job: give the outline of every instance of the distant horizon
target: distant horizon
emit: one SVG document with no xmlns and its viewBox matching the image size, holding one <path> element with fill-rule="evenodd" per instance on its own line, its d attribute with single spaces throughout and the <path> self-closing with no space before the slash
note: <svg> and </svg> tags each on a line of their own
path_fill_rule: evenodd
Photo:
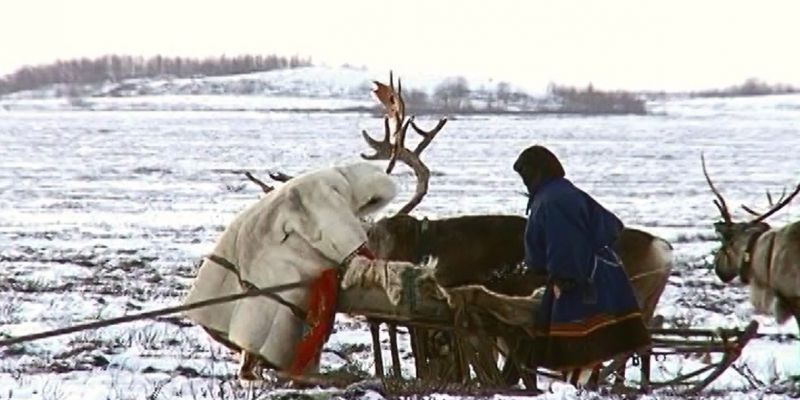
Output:
<svg viewBox="0 0 800 400">
<path fill-rule="evenodd" d="M 712 86 L 681 90 L 672 90 L 664 88 L 633 89 L 601 86 L 590 80 L 584 83 L 575 84 L 556 81 L 549 81 L 537 88 L 527 87 L 512 80 L 498 79 L 486 76 L 466 76 L 455 71 L 451 73 L 437 73 L 430 71 L 422 71 L 417 74 L 440 76 L 442 79 L 454 77 L 464 77 L 469 82 L 490 80 L 498 83 L 504 82 L 521 87 L 525 90 L 532 93 L 542 93 L 552 84 L 582 88 L 592 85 L 598 90 L 609 91 L 627 91 L 637 93 L 669 93 L 678 94 L 727 89 L 741 85 L 747 81 L 753 79 L 771 85 L 788 85 L 800 90 L 800 84 L 780 81 L 771 81 L 758 76 L 748 77 L 738 82 L 733 82 L 719 86 Z M 376 68 L 363 64 L 344 62 L 337 65 L 319 61 L 312 55 L 307 55 L 294 53 L 290 54 L 275 54 L 267 52 L 263 53 L 230 53 L 189 56 L 170 54 L 124 54 L 108 53 L 91 56 L 82 56 L 71 58 L 59 58 L 44 62 L 22 65 L 9 72 L 0 71 L 0 80 L 25 68 L 33 68 L 51 65 L 61 61 L 70 61 L 84 59 L 92 60 L 108 56 L 135 57 L 149 58 L 159 56 L 167 58 L 211 59 L 223 56 L 230 58 L 242 56 L 262 56 L 297 57 L 311 61 L 311 66 L 301 66 L 296 68 L 312 67 L 337 68 L 348 68 L 373 72 L 381 72 Z M 386 69 L 386 74 L 392 71 L 398 76 L 403 77 L 403 72 L 396 69 Z M 247 74 L 252 72 L 224 74 L 220 76 L 231 76 Z M 375 76 L 375 80 L 382 80 L 385 78 Z"/>
</svg>

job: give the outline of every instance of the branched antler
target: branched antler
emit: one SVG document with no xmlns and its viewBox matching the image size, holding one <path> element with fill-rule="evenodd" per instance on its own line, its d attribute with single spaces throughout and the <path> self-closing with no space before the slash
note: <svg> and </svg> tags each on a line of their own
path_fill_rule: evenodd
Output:
<svg viewBox="0 0 800 400">
<path fill-rule="evenodd" d="M 755 211 L 751 208 L 745 205 L 741 205 L 743 209 L 757 218 L 749 222 L 751 224 L 762 222 L 790 203 L 800 192 L 800 184 L 798 184 L 794 191 L 787 196 L 786 195 L 786 187 L 783 191 L 777 202 L 773 202 L 772 196 L 769 191 L 766 192 L 769 205 L 769 209 L 765 212 L 761 213 Z"/>
<path fill-rule="evenodd" d="M 266 184 L 262 181 L 259 179 L 255 177 L 248 171 L 244 171 L 244 175 L 251 181 L 253 182 L 261 188 L 264 193 L 268 193 L 275 189 L 271 186 Z"/>
<path fill-rule="evenodd" d="M 418 127 L 415 122 L 411 119 L 411 126 L 417 133 L 423 137 L 423 140 L 418 144 L 413 153 L 418 156 L 424 151 L 441 129 L 447 122 L 447 117 L 442 117 L 434 128 L 429 131 L 425 131 Z"/>
<path fill-rule="evenodd" d="M 390 81 L 388 86 L 374 80 L 376 87 L 373 91 L 374 95 L 383 106 L 385 111 L 384 122 L 384 135 L 382 140 L 376 140 L 369 135 L 365 129 L 361 134 L 368 145 L 375 153 L 370 155 L 362 153 L 361 157 L 367 160 L 389 160 L 386 171 L 391 174 L 398 160 L 412 169 L 417 179 L 415 194 L 398 212 L 398 214 L 407 214 L 419 204 L 428 191 L 430 176 L 430 170 L 422 161 L 420 157 L 443 127 L 447 121 L 446 117 L 440 119 L 438 123 L 429 131 L 424 130 L 416 124 L 414 116 L 406 117 L 405 110 L 405 103 L 402 96 L 402 84 L 399 78 L 396 90 L 393 75 L 390 71 Z M 407 131 L 410 126 L 422 139 L 413 150 L 406 148 L 405 144 Z M 264 193 L 268 193 L 274 189 L 249 173 L 244 172 L 248 179 L 259 185 Z M 269 172 L 270 179 L 280 182 L 286 182 L 294 178 L 282 172 Z"/>
<path fill-rule="evenodd" d="M 733 224 L 732 220 L 731 215 L 727 207 L 727 205 L 723 197 L 713 184 L 708 174 L 703 153 L 701 153 L 701 160 L 703 172 L 706 180 L 710 188 L 717 198 L 714 201 L 714 203 L 720 212 L 724 222 L 729 225 Z"/>
<path fill-rule="evenodd" d="M 414 196 L 399 210 L 397 214 L 407 214 L 420 203 L 423 197 L 427 194 L 430 176 L 430 169 L 421 161 L 420 156 L 447 122 L 447 118 L 441 118 L 437 125 L 429 131 L 422 130 L 414 121 L 414 116 L 406 118 L 404 101 L 402 97 L 402 88 L 399 78 L 396 92 L 394 86 L 394 80 L 390 71 L 390 86 L 374 81 L 377 87 L 373 92 L 375 96 L 383 105 L 385 109 L 383 140 L 376 140 L 369 135 L 366 130 L 362 131 L 362 136 L 367 143 L 374 151 L 373 155 L 361 154 L 364 159 L 371 160 L 389 160 L 386 172 L 390 174 L 398 160 L 411 168 L 414 172 L 417 179 L 417 184 Z M 409 126 L 423 138 L 413 151 L 405 147 L 406 134 Z"/>
<path fill-rule="evenodd" d="M 766 194 L 770 208 L 766 212 L 760 213 L 742 203 L 741 207 L 748 213 L 756 217 L 756 218 L 746 223 L 749 225 L 757 224 L 765 220 L 790 203 L 800 192 L 800 182 L 791 194 L 787 196 L 785 187 L 777 202 L 773 202 L 773 197 L 768 190 Z M 704 175 L 712 191 L 717 197 L 714 201 L 722 216 L 725 224 L 731 225 L 733 224 L 731 216 L 724 199 L 712 182 L 707 171 L 703 154 L 701 152 L 701 159 Z"/>
<path fill-rule="evenodd" d="M 273 171 L 271 171 L 267 174 L 271 177 L 270 178 L 276 181 L 284 183 L 292 179 L 293 177 L 280 171 L 271 172 Z"/>
<path fill-rule="evenodd" d="M 269 185 L 265 183 L 261 180 L 255 177 L 251 172 L 247 171 L 243 171 L 245 176 L 251 181 L 258 185 L 264 193 L 269 193 L 275 189 L 274 187 Z M 274 180 L 280 182 L 284 183 L 293 178 L 291 176 L 279 171 L 275 172 L 268 172 L 269 177 Z"/>
<path fill-rule="evenodd" d="M 746 205 L 742 204 L 741 206 L 745 211 L 754 216 L 758 217 L 763 214 L 756 211 Z M 766 189 L 765 193 L 768 200 L 768 206 L 772 208 L 775 204 L 773 201 L 772 195 L 770 191 Z M 778 201 L 780 203 L 784 198 L 786 194 L 786 187 L 784 187 L 780 198 Z"/>
</svg>

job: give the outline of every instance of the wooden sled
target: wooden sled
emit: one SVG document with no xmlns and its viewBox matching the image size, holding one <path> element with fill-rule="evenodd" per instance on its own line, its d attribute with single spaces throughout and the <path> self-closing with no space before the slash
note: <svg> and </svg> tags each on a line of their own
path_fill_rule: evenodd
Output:
<svg viewBox="0 0 800 400">
<path fill-rule="evenodd" d="M 538 392 L 538 375 L 561 380 L 560 374 L 536 367 L 535 356 L 531 354 L 530 332 L 539 302 L 536 297 L 510 297 L 490 292 L 481 286 L 469 286 L 433 295 L 422 271 L 404 271 L 395 281 L 403 281 L 402 294 L 391 301 L 381 284 L 371 287 L 355 286 L 343 290 L 340 297 L 339 312 L 366 317 L 370 325 L 377 378 L 402 378 L 397 328 L 404 327 L 410 336 L 416 379 L 435 385 L 453 385 L 502 391 Z M 668 387 L 685 394 L 697 394 L 709 385 L 736 361 L 747 344 L 757 333 L 758 325 L 754 320 L 745 329 L 650 329 L 653 344 L 638 354 L 631 353 L 608 362 L 601 370 L 595 383 L 619 390 L 630 390 L 616 373 L 630 362 L 641 367 L 641 378 L 633 389 L 642 392 Z M 651 381 L 652 360 L 667 357 L 687 357 L 698 354 L 721 357 L 720 360 L 664 381 Z M 386 324 L 389 336 L 391 363 L 390 374 L 385 371 L 379 328 Z"/>
</svg>

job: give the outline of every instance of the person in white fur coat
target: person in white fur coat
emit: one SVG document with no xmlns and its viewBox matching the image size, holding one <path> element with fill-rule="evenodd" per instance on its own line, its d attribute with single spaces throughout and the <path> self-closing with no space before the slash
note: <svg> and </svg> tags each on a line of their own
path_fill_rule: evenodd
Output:
<svg viewBox="0 0 800 400">
<path fill-rule="evenodd" d="M 243 361 L 248 353 L 257 355 L 266 367 L 296 375 L 317 371 L 321 349 L 331 330 L 335 313 L 335 296 L 338 283 L 336 272 L 338 267 L 347 263 L 369 264 L 372 257 L 365 246 L 367 238 L 364 224 L 360 219 L 385 207 L 396 196 L 396 187 L 390 176 L 374 165 L 364 162 L 316 170 L 293 178 L 239 214 L 218 239 L 212 254 L 204 260 L 185 302 L 190 303 L 245 291 L 248 286 L 265 287 L 311 279 L 311 286 L 278 293 L 279 298 L 259 296 L 188 311 L 185 315 L 204 328 L 215 338 L 232 348 L 241 350 Z M 238 375 L 244 379 L 256 379 L 249 372 L 243 362 Z"/>
</svg>

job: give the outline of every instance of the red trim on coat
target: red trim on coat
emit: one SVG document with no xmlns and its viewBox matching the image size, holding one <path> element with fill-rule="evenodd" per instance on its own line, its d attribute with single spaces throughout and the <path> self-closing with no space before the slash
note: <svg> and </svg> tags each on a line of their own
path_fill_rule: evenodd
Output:
<svg viewBox="0 0 800 400">
<path fill-rule="evenodd" d="M 319 357 L 323 346 L 332 332 L 335 319 L 338 289 L 339 284 L 337 270 L 332 268 L 323 271 L 321 275 L 310 284 L 308 298 L 308 309 L 305 323 L 310 327 L 295 348 L 295 356 L 289 368 L 289 373 L 294 376 L 302 375 L 303 371 L 314 361 Z M 373 253 L 367 249 L 363 244 L 353 253 L 371 259 L 375 259 Z"/>
</svg>

